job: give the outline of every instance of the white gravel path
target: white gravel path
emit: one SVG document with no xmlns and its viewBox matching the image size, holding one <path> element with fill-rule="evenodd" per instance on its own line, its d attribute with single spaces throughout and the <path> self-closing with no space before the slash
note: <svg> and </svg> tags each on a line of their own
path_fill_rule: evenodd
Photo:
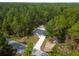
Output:
<svg viewBox="0 0 79 59">
<path fill-rule="evenodd" d="M 44 26 L 41 26 L 39 27 L 34 30 L 34 34 L 36 34 L 39 38 L 39 39 L 33 48 L 33 50 L 32 54 L 37 56 L 46 55 L 48 55 L 46 53 L 41 50 L 41 47 L 46 37 L 45 33 L 45 29 Z"/>
</svg>

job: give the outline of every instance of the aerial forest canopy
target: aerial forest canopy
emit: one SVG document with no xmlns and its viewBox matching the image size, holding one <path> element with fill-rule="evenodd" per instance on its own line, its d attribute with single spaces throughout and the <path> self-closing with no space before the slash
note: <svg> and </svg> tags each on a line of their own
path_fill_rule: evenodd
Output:
<svg viewBox="0 0 79 59">
<path fill-rule="evenodd" d="M 66 3 L 62 4 L 64 3 L 55 4 L 57 3 L 49 4 L 39 4 L 41 3 L 36 4 L 28 3 L 30 4 L 26 3 L 0 3 L 0 32 L 4 33 L 5 34 L 17 36 L 24 36 L 31 35 L 33 30 L 37 27 L 41 25 L 45 25 L 46 29 L 46 31 L 47 35 L 51 37 L 55 36 L 63 41 L 66 37 L 67 36 L 72 38 L 73 36 L 73 39 L 77 39 L 78 41 L 79 37 L 78 38 L 79 34 L 79 4 L 67 4 L 69 3 L 65 4 Z"/>
<path fill-rule="evenodd" d="M 78 3 L 74 4 L 76 3 L 49 3 L 51 4 L 45 3 L 0 3 L 0 55 L 14 55 L 16 54 L 16 49 L 11 46 L 6 42 L 6 38 L 11 35 L 11 36 L 16 37 L 21 37 L 19 38 L 27 37 L 32 37 L 31 35 L 33 34 L 33 30 L 41 25 L 45 25 L 44 26 L 46 30 L 45 33 L 46 31 L 46 39 L 52 39 L 49 41 L 52 41 L 54 37 L 58 40 L 58 45 L 56 46 L 55 47 L 49 54 L 50 55 L 72 55 L 76 55 L 76 52 L 78 56 L 79 54 L 79 5 Z M 25 51 L 24 55 L 28 53 L 25 52 L 29 51 L 29 54 L 32 52 L 28 50 L 30 49 L 25 49 Z M 30 38 L 32 40 L 28 40 L 27 42 L 32 42 L 34 43 L 33 39 L 34 40 L 35 40 L 34 38 Z M 6 53 L 9 48 L 10 50 L 11 51 L 6 54 Z M 66 53 L 66 50 L 68 54 L 64 54 Z M 70 54 L 69 53 L 69 52 L 73 52 Z M 59 47 L 61 48 L 59 51 Z M 63 54 L 62 53 L 62 51 L 64 51 Z M 78 47 L 78 52 L 77 50 Z M 27 40 L 28 38 L 26 39 Z"/>
</svg>

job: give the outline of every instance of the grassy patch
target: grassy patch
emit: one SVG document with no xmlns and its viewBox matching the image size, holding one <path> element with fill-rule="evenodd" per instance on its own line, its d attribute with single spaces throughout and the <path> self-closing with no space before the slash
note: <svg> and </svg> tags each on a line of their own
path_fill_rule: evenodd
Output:
<svg viewBox="0 0 79 59">
<path fill-rule="evenodd" d="M 11 38 L 9 39 L 13 40 L 23 43 L 27 44 L 32 43 L 33 45 L 37 42 L 38 38 L 36 35 L 28 36 L 23 37 L 19 37 L 12 35 L 5 34 L 3 35 L 7 38 Z"/>
<path fill-rule="evenodd" d="M 51 56 L 79 56 L 79 50 L 75 49 L 74 50 L 74 45 L 72 43 L 72 45 L 68 43 L 61 43 L 59 44 L 58 44 L 53 48 L 51 52 L 48 53 L 50 57 Z"/>
<path fill-rule="evenodd" d="M 33 35 L 29 37 L 26 41 L 27 44 L 32 43 L 34 46 L 37 41 L 38 41 L 38 37 L 35 35 Z"/>
<path fill-rule="evenodd" d="M 13 35 L 4 34 L 5 37 L 8 38 L 9 38 L 16 41 L 17 40 L 21 38 Z"/>
</svg>

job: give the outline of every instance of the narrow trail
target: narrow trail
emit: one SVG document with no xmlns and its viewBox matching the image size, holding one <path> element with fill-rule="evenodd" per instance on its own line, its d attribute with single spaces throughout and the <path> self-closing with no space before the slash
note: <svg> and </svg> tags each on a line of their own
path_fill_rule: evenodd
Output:
<svg viewBox="0 0 79 59">
<path fill-rule="evenodd" d="M 46 37 L 45 33 L 45 29 L 44 26 L 42 26 L 38 27 L 38 28 L 34 30 L 34 34 L 36 34 L 37 35 L 39 39 L 33 48 L 32 55 L 39 56 L 46 56 L 47 54 L 41 50 L 41 47 Z"/>
<path fill-rule="evenodd" d="M 41 45 L 42 45 L 44 41 L 46 36 L 45 35 L 45 30 L 43 26 L 41 26 L 37 28 L 34 33 L 38 36 L 39 40 L 38 41 L 34 47 L 34 49 L 42 50 L 41 49 Z"/>
</svg>

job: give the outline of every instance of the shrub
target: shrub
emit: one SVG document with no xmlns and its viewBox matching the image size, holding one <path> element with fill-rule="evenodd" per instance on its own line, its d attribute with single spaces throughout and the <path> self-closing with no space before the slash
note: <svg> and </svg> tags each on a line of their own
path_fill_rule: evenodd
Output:
<svg viewBox="0 0 79 59">
<path fill-rule="evenodd" d="M 31 56 L 33 46 L 32 42 L 31 44 L 30 42 L 24 50 L 23 54 L 21 55 L 26 56 Z"/>
</svg>

